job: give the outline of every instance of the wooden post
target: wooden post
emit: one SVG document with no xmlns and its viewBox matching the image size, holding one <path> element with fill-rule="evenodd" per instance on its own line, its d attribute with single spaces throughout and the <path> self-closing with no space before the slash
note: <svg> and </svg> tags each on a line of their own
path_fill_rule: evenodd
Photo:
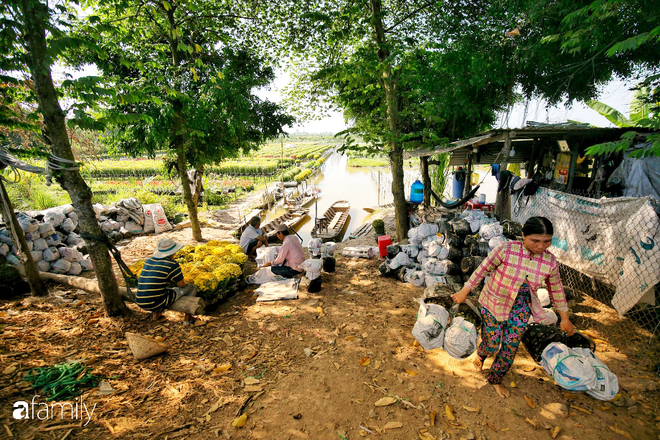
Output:
<svg viewBox="0 0 660 440">
<path fill-rule="evenodd" d="M 574 177 L 577 160 L 579 152 L 579 145 L 574 145 L 576 146 L 572 146 L 572 150 L 571 161 L 569 167 L 567 186 L 566 187 L 569 193 L 572 189 L 574 181 Z"/>
<path fill-rule="evenodd" d="M 26 257 L 26 261 L 23 262 L 24 272 L 33 295 L 38 296 L 46 296 L 48 292 L 39 276 L 39 272 L 28 248 L 27 242 L 23 231 L 19 224 L 1 178 L 0 179 L 0 204 L 2 208 L 2 214 L 8 229 L 13 236 L 18 239 L 19 243 L 14 243 Z"/>
<path fill-rule="evenodd" d="M 538 143 L 535 137 L 532 142 L 532 148 L 528 164 L 526 167 L 526 178 L 532 178 L 535 172 L 536 158 L 539 149 L 538 147 Z"/>
<path fill-rule="evenodd" d="M 504 190 L 497 193 L 497 197 L 495 205 L 495 210 L 496 216 L 501 222 L 504 218 L 505 206 L 508 202 L 509 196 L 508 198 L 509 193 L 507 187 Z M 511 141 L 510 132 L 505 133 L 505 143 L 503 148 L 501 156 L 503 156 L 500 163 L 500 172 L 505 171 L 507 166 L 511 149 Z"/>
<path fill-rule="evenodd" d="M 467 155 L 468 160 L 466 172 L 465 182 L 463 196 L 464 197 L 468 195 L 472 189 L 471 181 L 472 167 L 472 161 L 473 155 L 470 151 Z"/>
<path fill-rule="evenodd" d="M 430 194 L 431 186 L 431 182 L 429 174 L 429 160 L 427 156 L 423 156 L 420 161 L 422 177 L 423 181 L 424 189 L 423 202 L 425 206 L 429 207 L 431 203 L 431 198 Z"/>
</svg>

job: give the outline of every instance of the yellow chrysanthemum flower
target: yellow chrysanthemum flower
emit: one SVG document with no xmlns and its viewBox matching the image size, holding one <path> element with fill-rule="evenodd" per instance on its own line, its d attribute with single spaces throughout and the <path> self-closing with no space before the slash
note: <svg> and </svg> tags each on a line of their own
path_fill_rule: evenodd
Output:
<svg viewBox="0 0 660 440">
<path fill-rule="evenodd" d="M 223 247 L 217 247 L 212 250 L 213 255 L 220 256 L 220 257 L 223 256 L 231 254 L 231 251 Z"/>
<path fill-rule="evenodd" d="M 212 247 L 217 247 L 222 246 L 221 241 L 217 240 L 212 240 L 207 243 L 207 246 Z"/>
<path fill-rule="evenodd" d="M 230 244 L 226 246 L 225 247 L 225 248 L 234 254 L 243 253 L 243 250 L 239 245 L 235 244 Z"/>
</svg>

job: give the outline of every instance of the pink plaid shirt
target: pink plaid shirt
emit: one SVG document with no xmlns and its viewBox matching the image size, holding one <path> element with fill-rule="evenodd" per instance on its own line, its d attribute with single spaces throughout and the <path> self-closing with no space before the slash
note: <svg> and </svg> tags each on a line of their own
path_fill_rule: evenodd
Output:
<svg viewBox="0 0 660 440">
<path fill-rule="evenodd" d="M 479 266 L 472 275 L 465 285 L 472 291 L 487 274 L 491 274 L 482 291 L 479 302 L 500 322 L 507 320 L 521 286 L 525 281 L 531 290 L 531 310 L 536 322 L 541 322 L 544 317 L 543 310 L 537 295 L 537 290 L 542 287 L 546 287 L 554 306 L 557 311 L 569 311 L 559 273 L 557 260 L 550 252 L 546 251 L 542 254 L 533 254 L 524 247 L 522 242 L 516 241 L 506 241 L 497 246 Z"/>
</svg>

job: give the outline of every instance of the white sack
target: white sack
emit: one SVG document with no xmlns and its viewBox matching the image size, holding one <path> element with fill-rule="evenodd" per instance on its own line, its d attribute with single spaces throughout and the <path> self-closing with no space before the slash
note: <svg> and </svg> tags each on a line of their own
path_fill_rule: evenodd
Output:
<svg viewBox="0 0 660 440">
<path fill-rule="evenodd" d="M 67 273 L 68 275 L 72 275 L 74 276 L 78 275 L 82 272 L 82 268 L 80 264 L 77 262 L 71 262 L 70 267 Z"/>
<path fill-rule="evenodd" d="M 327 242 L 329 243 L 324 243 L 322 246 L 322 257 L 326 258 L 327 257 L 333 257 L 336 250 L 337 246 L 335 242 Z"/>
<path fill-rule="evenodd" d="M 68 219 L 69 218 L 75 222 L 77 225 L 78 223 L 79 217 L 77 213 L 74 211 L 73 211 L 67 214 Z"/>
<path fill-rule="evenodd" d="M 488 245 L 491 250 L 492 250 L 500 244 L 506 241 L 505 237 L 501 235 L 498 235 L 488 240 Z"/>
<path fill-rule="evenodd" d="M 443 245 L 441 241 L 436 240 L 429 244 L 428 252 L 428 256 L 439 260 L 443 260 L 447 258 L 449 254 L 449 246 Z"/>
<path fill-rule="evenodd" d="M 412 269 L 406 269 L 404 276 L 404 282 L 409 283 L 416 286 L 421 287 L 423 286 L 425 281 L 424 272 Z"/>
<path fill-rule="evenodd" d="M 143 229 L 144 233 L 153 233 L 155 230 L 153 216 L 153 204 L 148 204 L 143 206 L 144 214 L 144 222 Z"/>
<path fill-rule="evenodd" d="M 597 375 L 589 360 L 574 352 L 565 345 L 554 341 L 543 350 L 541 364 L 546 372 L 551 375 L 557 384 L 564 389 L 574 391 L 587 391 L 595 388 L 597 380 Z"/>
<path fill-rule="evenodd" d="M 58 251 L 60 252 L 60 256 L 61 258 L 70 262 L 76 262 L 80 261 L 83 257 L 82 253 L 76 249 L 74 248 L 62 248 Z"/>
<path fill-rule="evenodd" d="M 550 305 L 552 303 L 551 302 L 548 290 L 544 288 L 538 288 L 536 292 L 538 298 L 542 307 L 546 307 Z"/>
<path fill-rule="evenodd" d="M 412 263 L 409 256 L 404 252 L 399 252 L 388 264 L 391 269 L 396 269 L 403 266 L 408 266 Z"/>
<path fill-rule="evenodd" d="M 410 229 L 408 233 L 409 244 L 418 245 L 422 243 L 423 239 L 429 236 L 434 235 L 438 233 L 439 229 L 438 225 L 431 223 L 421 223 L 418 227 Z"/>
<path fill-rule="evenodd" d="M 281 246 L 269 246 L 267 247 L 261 247 L 256 249 L 256 256 L 255 260 L 258 268 L 262 266 L 266 263 L 271 262 L 276 259 L 278 253 Z"/>
<path fill-rule="evenodd" d="M 445 277 L 431 274 L 426 274 L 425 272 L 425 285 L 428 287 L 433 287 L 438 284 L 447 284 L 446 278 Z"/>
<path fill-rule="evenodd" d="M 425 273 L 435 275 L 446 275 L 448 270 L 448 260 L 438 260 L 433 258 L 429 258 L 423 265 L 422 268 Z"/>
<path fill-rule="evenodd" d="M 81 266 L 82 270 L 85 271 L 93 270 L 93 265 L 91 261 L 88 256 L 86 256 L 78 262 Z"/>
<path fill-rule="evenodd" d="M 6 256 L 9 252 L 9 247 L 8 245 L 4 243 L 0 243 L 0 255 L 2 256 Z"/>
<path fill-rule="evenodd" d="M 85 243 L 83 239 L 77 234 L 75 233 L 70 233 L 66 240 L 66 244 L 70 246 L 76 246 Z"/>
<path fill-rule="evenodd" d="M 156 234 L 169 231 L 173 228 L 169 222 L 160 203 L 152 204 L 153 209 L 152 210 L 153 221 Z"/>
<path fill-rule="evenodd" d="M 600 360 L 596 357 L 592 351 L 586 348 L 572 348 L 571 351 L 576 353 L 587 359 L 594 369 L 597 377 L 595 385 L 585 393 L 597 399 L 607 401 L 614 399 L 619 390 L 618 378 L 615 374 L 611 372 L 607 366 Z"/>
<path fill-rule="evenodd" d="M 43 254 L 44 253 L 40 250 L 33 250 L 30 252 L 33 260 L 35 262 L 42 260 Z"/>
<path fill-rule="evenodd" d="M 35 264 L 38 270 L 42 272 L 49 272 L 51 268 L 51 264 L 47 261 L 42 259 L 42 260 L 36 262 Z"/>
<path fill-rule="evenodd" d="M 54 210 L 50 210 L 45 213 L 44 218 L 44 222 L 50 223 L 53 227 L 57 227 L 61 225 L 61 224 L 64 220 L 65 216 L 59 212 L 58 212 Z"/>
<path fill-rule="evenodd" d="M 135 222 L 133 221 L 127 221 L 124 226 L 128 232 L 135 235 L 143 233 L 143 227 Z"/>
<path fill-rule="evenodd" d="M 262 268 L 255 273 L 247 277 L 246 278 L 246 284 L 263 284 L 268 282 L 279 281 L 285 279 L 282 276 L 276 275 L 272 272 L 272 267 L 268 267 Z"/>
<path fill-rule="evenodd" d="M 425 304 L 423 300 L 419 300 L 420 304 L 417 315 L 417 320 L 412 330 L 412 334 L 422 347 L 427 350 L 430 350 L 442 347 L 445 339 L 445 330 L 449 319 L 449 315 L 445 308 L 436 304 Z"/>
<path fill-rule="evenodd" d="M 451 324 L 447 330 L 445 336 L 444 348 L 449 355 L 457 359 L 463 359 L 471 355 L 477 348 L 478 337 L 476 328 L 473 324 L 462 317 L 455 317 L 451 322 Z"/>
<path fill-rule="evenodd" d="M 77 226 L 77 222 L 70 218 L 67 218 L 61 223 L 60 228 L 68 234 L 69 234 L 75 230 Z"/>
<path fill-rule="evenodd" d="M 36 251 L 42 251 L 48 248 L 48 246 L 47 242 L 44 238 L 40 238 L 33 241 L 33 250 Z"/>
<path fill-rule="evenodd" d="M 50 262 L 54 262 L 60 258 L 60 256 L 59 252 L 57 248 L 53 246 L 50 247 L 43 251 L 42 256 L 43 260 Z"/>
<path fill-rule="evenodd" d="M 322 268 L 323 261 L 319 259 L 307 259 L 297 266 L 301 269 L 305 270 L 305 277 L 311 281 L 319 277 L 321 272 Z"/>
<path fill-rule="evenodd" d="M 400 245 L 400 247 L 401 251 L 406 253 L 411 259 L 416 258 L 420 251 L 418 247 L 414 245 Z"/>
<path fill-rule="evenodd" d="M 61 259 L 59 259 L 51 263 L 51 268 L 53 273 L 66 274 L 69 270 L 71 266 L 71 262 Z"/>
<path fill-rule="evenodd" d="M 374 252 L 371 246 L 362 245 L 364 246 L 346 247 L 342 250 L 342 256 L 352 258 L 365 258 L 370 259 L 374 257 Z"/>
<path fill-rule="evenodd" d="M 45 238 L 55 233 L 55 231 L 54 227 L 51 223 L 45 222 L 39 224 L 39 233 L 42 238 Z"/>
<path fill-rule="evenodd" d="M 479 231 L 480 236 L 485 240 L 490 240 L 490 239 L 499 235 L 503 235 L 503 227 L 498 223 L 490 223 L 482 226 Z"/>
<path fill-rule="evenodd" d="M 558 317 L 556 313 L 552 310 L 548 308 L 544 308 L 543 310 L 544 314 L 544 318 L 537 323 L 539 323 L 545 325 L 555 325 L 558 321 Z M 529 323 L 537 322 L 536 321 L 533 316 L 529 318 Z"/>
<path fill-rule="evenodd" d="M 25 233 L 31 233 L 39 230 L 39 222 L 32 218 L 26 216 L 22 216 L 17 218 L 19 225 L 24 232 Z"/>
</svg>

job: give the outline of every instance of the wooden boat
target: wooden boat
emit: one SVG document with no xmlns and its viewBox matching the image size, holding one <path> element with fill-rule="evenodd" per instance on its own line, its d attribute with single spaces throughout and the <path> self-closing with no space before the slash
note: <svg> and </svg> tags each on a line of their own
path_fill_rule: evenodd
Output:
<svg viewBox="0 0 660 440">
<path fill-rule="evenodd" d="M 261 226 L 262 231 L 270 241 L 276 239 L 276 229 L 279 224 L 286 224 L 290 230 L 300 223 L 308 216 L 309 210 L 308 208 L 300 209 L 290 209 L 284 214 Z"/>
<path fill-rule="evenodd" d="M 333 241 L 340 235 L 346 223 L 349 216 L 350 204 L 348 201 L 342 200 L 333 203 L 323 215 L 323 216 L 316 219 L 316 223 L 311 232 L 312 237 L 319 238 L 324 242 Z"/>
<path fill-rule="evenodd" d="M 367 207 L 363 208 L 366 212 L 371 213 L 381 210 L 393 208 L 394 207 L 394 203 L 388 203 L 390 204 L 381 205 L 373 207 Z"/>
<path fill-rule="evenodd" d="M 309 205 L 319 198 L 319 194 L 321 193 L 321 190 L 315 187 L 312 187 L 307 189 L 304 193 L 299 195 L 296 197 L 290 197 L 285 200 L 286 205 L 290 207 L 304 207 Z"/>
</svg>

